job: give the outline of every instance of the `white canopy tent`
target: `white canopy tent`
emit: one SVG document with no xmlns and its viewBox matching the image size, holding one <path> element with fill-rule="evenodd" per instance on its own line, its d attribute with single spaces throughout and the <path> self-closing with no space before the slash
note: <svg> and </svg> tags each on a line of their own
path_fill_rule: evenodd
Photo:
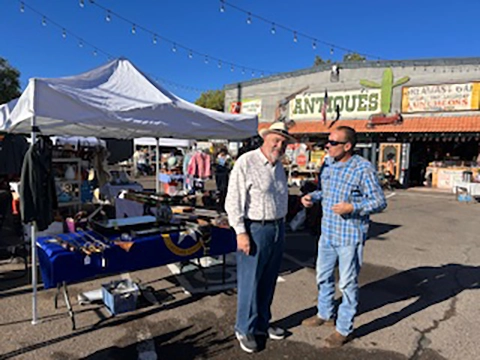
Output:
<svg viewBox="0 0 480 360">
<path fill-rule="evenodd" d="M 250 137 L 257 133 L 258 120 L 256 116 L 229 114 L 203 108 L 188 102 L 176 96 L 157 84 L 126 59 L 121 58 L 79 75 L 60 78 L 36 78 L 30 79 L 28 86 L 19 98 L 0 106 L 0 131 L 19 133 L 32 133 L 32 143 L 35 143 L 37 128 L 44 135 L 94 136 L 98 137 L 128 139 L 143 137 L 157 137 L 157 159 L 159 158 L 158 149 L 158 137 L 173 137 L 185 139 L 240 139 Z M 32 285 L 33 289 L 32 312 L 32 324 L 38 323 L 37 304 L 36 237 L 35 225 L 32 225 Z M 157 161 L 157 185 L 159 167 Z"/>
</svg>

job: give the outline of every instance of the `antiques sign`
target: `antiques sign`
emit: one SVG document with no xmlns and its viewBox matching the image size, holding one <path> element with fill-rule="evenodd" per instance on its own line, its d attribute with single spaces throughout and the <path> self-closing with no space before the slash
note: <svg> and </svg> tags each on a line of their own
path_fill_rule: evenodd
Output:
<svg viewBox="0 0 480 360">
<path fill-rule="evenodd" d="M 369 115 L 380 112 L 381 98 L 381 89 L 358 89 L 360 90 L 342 91 L 336 91 L 328 92 L 328 97 L 327 118 L 330 119 L 334 116 L 338 104 L 342 119 L 363 119 L 368 118 Z M 299 119 L 322 119 L 322 109 L 325 98 L 325 92 L 321 93 L 317 93 L 297 95 L 289 104 L 290 112 L 290 119 L 296 120 Z"/>
<path fill-rule="evenodd" d="M 452 111 L 479 110 L 479 104 L 480 83 L 472 82 L 461 84 L 445 84 L 410 87 L 403 87 L 402 92 L 402 113 L 427 112 L 443 112 Z"/>
</svg>

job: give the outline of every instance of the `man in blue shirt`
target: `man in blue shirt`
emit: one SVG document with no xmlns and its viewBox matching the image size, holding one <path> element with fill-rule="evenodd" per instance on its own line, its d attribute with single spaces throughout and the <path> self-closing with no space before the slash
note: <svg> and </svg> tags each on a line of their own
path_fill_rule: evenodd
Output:
<svg viewBox="0 0 480 360">
<path fill-rule="evenodd" d="M 342 126 L 334 130 L 329 136 L 327 146 L 329 156 L 325 161 L 319 177 L 319 190 L 306 195 L 302 198 L 302 202 L 305 207 L 311 207 L 314 202 L 321 201 L 323 213 L 316 268 L 317 274 L 316 278 L 319 291 L 318 298 L 318 313 L 311 318 L 304 320 L 302 324 L 306 326 L 335 325 L 336 331 L 326 339 L 328 347 L 340 347 L 348 341 L 353 331 L 353 323 L 357 308 L 359 293 L 358 276 L 362 263 L 364 243 L 366 239 L 369 223 L 369 216 L 386 208 L 386 201 L 374 168 L 370 162 L 353 153 L 356 142 L 356 134 L 353 128 Z M 334 271 L 337 260 L 339 265 L 339 287 L 342 294 L 342 302 L 338 309 L 336 319 L 334 313 L 335 278 Z"/>
</svg>

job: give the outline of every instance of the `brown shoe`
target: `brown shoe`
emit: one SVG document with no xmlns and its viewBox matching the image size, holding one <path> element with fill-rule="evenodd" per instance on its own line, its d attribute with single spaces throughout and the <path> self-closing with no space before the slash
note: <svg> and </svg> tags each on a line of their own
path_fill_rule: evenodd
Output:
<svg viewBox="0 0 480 360">
<path fill-rule="evenodd" d="M 350 336 L 344 336 L 339 333 L 336 331 L 332 334 L 327 338 L 325 340 L 328 348 L 338 348 L 342 346 L 349 341 L 350 341 Z"/>
<path fill-rule="evenodd" d="M 335 326 L 335 323 L 333 319 L 327 320 L 325 320 L 321 318 L 316 315 L 313 316 L 302 321 L 302 323 L 301 323 L 303 326 L 314 327 L 325 325 L 328 326 Z"/>
</svg>

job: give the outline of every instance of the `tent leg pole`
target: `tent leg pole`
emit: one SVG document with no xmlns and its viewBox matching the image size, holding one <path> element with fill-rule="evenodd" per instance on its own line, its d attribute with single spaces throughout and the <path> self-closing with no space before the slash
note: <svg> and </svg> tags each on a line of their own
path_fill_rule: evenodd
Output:
<svg viewBox="0 0 480 360">
<path fill-rule="evenodd" d="M 32 274 L 31 272 L 32 278 L 32 288 L 33 292 L 32 297 L 32 319 L 31 323 L 34 325 L 38 323 L 37 302 L 37 260 L 36 237 L 36 225 L 34 221 L 31 226 L 31 255 L 32 261 L 31 268 Z M 32 140 L 31 147 L 36 143 L 36 120 L 34 115 L 31 123 L 32 129 L 31 136 Z"/>
<path fill-rule="evenodd" d="M 160 159 L 159 142 L 159 138 L 156 138 L 156 168 L 155 187 L 157 195 L 160 191 L 160 187 L 159 176 L 160 171 L 159 167 L 160 163 Z"/>
</svg>

